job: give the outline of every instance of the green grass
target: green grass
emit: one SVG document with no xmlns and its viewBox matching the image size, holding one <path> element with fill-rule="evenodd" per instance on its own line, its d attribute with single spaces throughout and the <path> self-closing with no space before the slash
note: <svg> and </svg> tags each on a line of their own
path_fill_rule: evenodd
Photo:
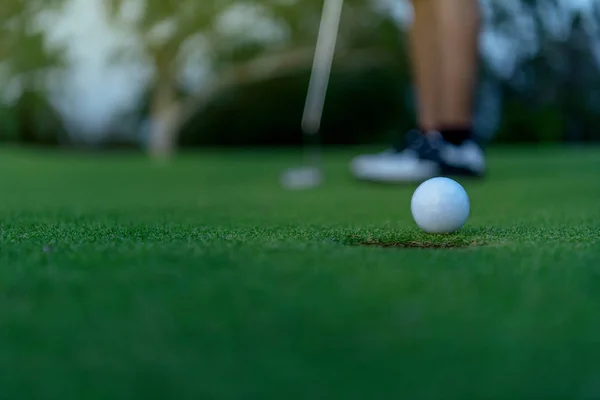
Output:
<svg viewBox="0 0 600 400">
<path fill-rule="evenodd" d="M 255 151 L 187 154 L 170 166 L 156 166 L 139 156 L 10 151 L 0 152 L 0 391 L 2 399 L 443 399 L 590 399 L 600 397 L 600 149 L 519 149 L 492 150 L 489 180 L 463 182 L 472 200 L 472 216 L 464 230 L 446 237 L 420 234 L 409 215 L 409 202 L 414 186 L 392 187 L 353 183 L 345 169 L 350 150 L 327 154 L 328 183 L 310 192 L 286 192 L 277 185 L 278 174 L 300 158 L 288 152 Z M 439 248 L 384 247 L 390 244 L 447 247 Z"/>
</svg>

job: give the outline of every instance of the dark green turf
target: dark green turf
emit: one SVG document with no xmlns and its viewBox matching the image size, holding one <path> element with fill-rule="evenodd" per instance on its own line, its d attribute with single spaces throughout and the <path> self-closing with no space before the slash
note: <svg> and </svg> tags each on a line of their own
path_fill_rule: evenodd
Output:
<svg viewBox="0 0 600 400">
<path fill-rule="evenodd" d="M 5 399 L 453 399 L 592 399 L 600 397 L 600 149 L 540 150 L 511 149 L 491 151 L 489 180 L 463 182 L 472 199 L 472 217 L 462 232 L 448 236 L 430 236 L 417 232 L 408 212 L 413 187 L 389 187 L 354 183 L 345 170 L 350 151 L 328 154 L 328 185 L 311 192 L 285 192 L 276 185 L 279 173 L 299 159 L 282 152 L 191 153 L 169 166 L 156 166 L 139 156 L 7 151 L 0 153 L 0 398 Z M 438 249 L 384 248 L 390 244 L 450 247 Z"/>
</svg>

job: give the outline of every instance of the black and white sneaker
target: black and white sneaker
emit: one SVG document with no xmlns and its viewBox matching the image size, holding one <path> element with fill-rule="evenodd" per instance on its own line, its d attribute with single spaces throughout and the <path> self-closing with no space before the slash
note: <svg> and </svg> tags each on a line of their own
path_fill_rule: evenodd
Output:
<svg viewBox="0 0 600 400">
<path fill-rule="evenodd" d="M 354 176 L 360 180 L 389 183 L 420 182 L 438 176 L 458 176 L 481 177 L 485 174 L 486 164 L 483 149 L 473 140 L 468 139 L 459 145 L 455 145 L 445 141 L 438 132 L 432 132 L 424 135 L 417 131 L 411 131 L 406 135 L 404 144 L 378 154 L 360 155 L 351 161 L 351 170 Z"/>
</svg>

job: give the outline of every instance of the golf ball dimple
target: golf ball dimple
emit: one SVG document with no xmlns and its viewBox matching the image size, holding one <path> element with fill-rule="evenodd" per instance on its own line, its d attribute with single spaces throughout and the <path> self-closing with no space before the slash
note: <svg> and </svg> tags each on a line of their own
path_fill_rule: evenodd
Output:
<svg viewBox="0 0 600 400">
<path fill-rule="evenodd" d="M 463 187 L 457 182 L 451 179 L 443 177 L 436 177 L 423 182 L 415 191 L 411 200 L 411 210 L 413 218 L 418 226 L 424 231 L 428 233 L 452 233 L 463 227 L 469 217 L 470 209 L 470 203 L 468 195 Z"/>
</svg>

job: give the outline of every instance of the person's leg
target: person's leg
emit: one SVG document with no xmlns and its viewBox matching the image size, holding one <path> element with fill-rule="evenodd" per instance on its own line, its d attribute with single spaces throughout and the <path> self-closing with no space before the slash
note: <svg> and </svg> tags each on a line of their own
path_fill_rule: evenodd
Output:
<svg viewBox="0 0 600 400">
<path fill-rule="evenodd" d="M 407 135 L 405 147 L 377 155 L 359 156 L 352 161 L 351 168 L 355 176 L 360 179 L 387 182 L 421 181 L 434 176 L 445 175 L 457 175 L 482 176 L 485 169 L 485 160 L 481 148 L 473 141 L 472 124 L 473 93 L 477 75 L 477 52 L 479 17 L 477 0 L 413 0 L 415 18 L 411 36 L 411 51 L 414 81 L 416 86 L 418 118 L 422 135 Z"/>
<path fill-rule="evenodd" d="M 424 132 L 435 130 L 439 128 L 440 104 L 440 91 L 441 77 L 440 72 L 441 56 L 438 46 L 438 25 L 437 20 L 439 8 L 437 4 L 438 0 L 416 0 L 414 4 L 414 20 L 409 34 L 411 62 L 413 81 L 416 91 L 417 120 L 420 129 Z"/>
<path fill-rule="evenodd" d="M 439 107 L 436 116 L 439 125 L 436 129 L 442 132 L 445 139 L 457 144 L 466 139 L 472 134 L 473 100 L 478 72 L 478 36 L 480 25 L 479 5 L 477 0 L 435 0 L 437 32 L 437 48 L 443 61 L 439 67 Z M 424 0 L 415 0 L 415 5 Z"/>
</svg>

